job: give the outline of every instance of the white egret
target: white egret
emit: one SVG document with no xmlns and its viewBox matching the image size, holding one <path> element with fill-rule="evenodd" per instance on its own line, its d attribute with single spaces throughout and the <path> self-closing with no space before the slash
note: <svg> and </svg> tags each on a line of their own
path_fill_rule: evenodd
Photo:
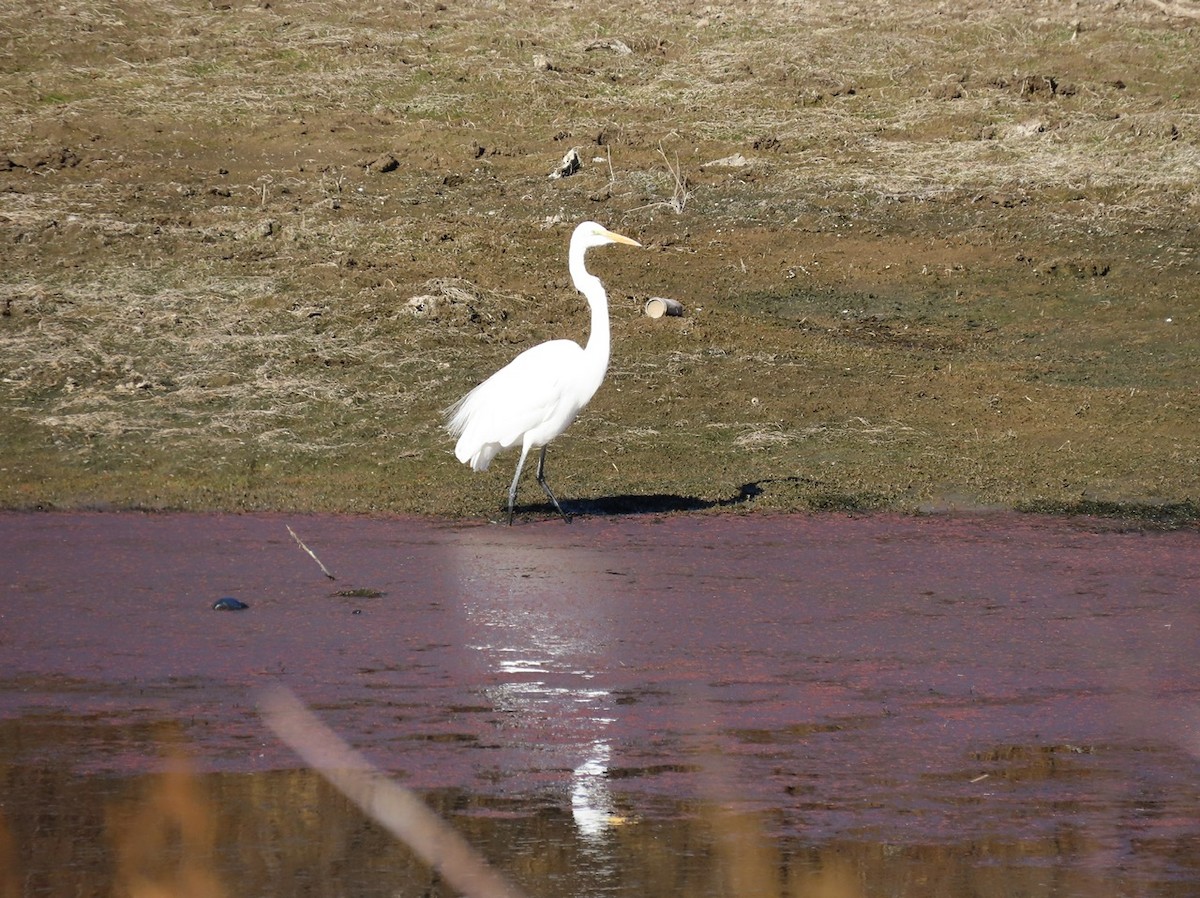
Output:
<svg viewBox="0 0 1200 898">
<path fill-rule="evenodd" d="M 569 246 L 569 270 L 575 287 L 586 297 L 591 313 L 591 328 L 586 348 L 568 339 L 555 339 L 530 347 L 446 410 L 448 432 L 458 437 L 455 453 L 460 462 L 469 463 L 474 471 L 485 471 L 499 451 L 520 445 L 521 450 L 508 495 L 508 522 L 512 523 L 519 480 L 529 449 L 541 447 L 536 478 L 555 508 L 569 522 L 545 478 L 546 445 L 566 430 L 604 381 L 610 354 L 610 330 L 606 292 L 600 280 L 586 271 L 584 257 L 588 249 L 614 243 L 641 246 L 637 241 L 613 232 L 590 220 L 575 228 Z"/>
</svg>

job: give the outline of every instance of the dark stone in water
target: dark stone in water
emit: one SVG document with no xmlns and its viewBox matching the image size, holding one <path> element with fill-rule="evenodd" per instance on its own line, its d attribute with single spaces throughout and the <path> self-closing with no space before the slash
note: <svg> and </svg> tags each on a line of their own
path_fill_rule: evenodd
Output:
<svg viewBox="0 0 1200 898">
<path fill-rule="evenodd" d="M 246 609 L 250 606 L 233 597 L 224 597 L 217 600 L 212 606 L 213 610 L 222 611 L 233 611 Z"/>
</svg>

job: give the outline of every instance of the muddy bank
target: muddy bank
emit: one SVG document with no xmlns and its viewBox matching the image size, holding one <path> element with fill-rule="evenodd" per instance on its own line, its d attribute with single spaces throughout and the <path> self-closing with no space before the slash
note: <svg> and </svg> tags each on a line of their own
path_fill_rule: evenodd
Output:
<svg viewBox="0 0 1200 898">
<path fill-rule="evenodd" d="M 556 485 L 569 502 L 623 500 L 645 512 L 659 495 L 710 507 L 757 491 L 745 508 L 775 512 L 962 507 L 1167 510 L 1177 518 L 1197 518 L 1200 322 L 1192 312 L 1200 267 L 1196 221 L 1200 37 L 1186 19 L 1154 4 L 958 2 L 952 15 L 932 0 L 895 7 L 825 0 L 812 9 L 757 2 L 718 11 L 647 1 L 545 11 L 489 2 L 434 7 L 353 3 L 176 5 L 124 4 L 121 9 L 2 7 L 16 41 L 1 51 L 0 238 L 6 249 L 0 291 L 0 431 L 5 447 L 0 507 L 359 512 L 477 518 L 500 506 L 513 461 L 473 478 L 454 461 L 440 412 L 524 347 L 552 338 L 586 339 L 588 314 L 566 275 L 565 244 L 573 224 L 591 217 L 639 239 L 646 249 L 590 262 L 609 289 L 615 342 L 608 382 L 550 457 Z M 649 296 L 679 300 L 686 314 L 650 321 L 641 311 Z M 569 178 L 547 176 L 574 149 L 583 167 Z"/>
</svg>

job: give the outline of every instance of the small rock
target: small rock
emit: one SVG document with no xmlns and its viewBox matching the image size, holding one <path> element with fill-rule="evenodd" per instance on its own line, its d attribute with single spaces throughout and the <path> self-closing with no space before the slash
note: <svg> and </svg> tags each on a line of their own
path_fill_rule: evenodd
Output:
<svg viewBox="0 0 1200 898">
<path fill-rule="evenodd" d="M 429 294 L 425 294 L 412 297 L 406 303 L 407 310 L 415 317 L 436 317 L 437 305 L 437 297 Z"/>
<path fill-rule="evenodd" d="M 621 40 L 613 38 L 603 38 L 592 40 L 584 46 L 584 51 L 608 50 L 622 56 L 632 54 L 632 49 Z"/>
<path fill-rule="evenodd" d="M 266 239 L 278 234 L 280 229 L 277 221 L 273 219 L 265 219 L 236 235 L 238 239 Z"/>
<path fill-rule="evenodd" d="M 1035 119 L 1024 122 L 1012 124 L 1006 127 L 1003 132 L 1004 137 L 1012 139 L 1020 139 L 1033 137 L 1039 134 L 1044 133 L 1047 129 L 1047 123 L 1041 120 Z"/>
<path fill-rule="evenodd" d="M 561 162 L 549 175 L 550 179 L 555 179 L 568 177 L 579 171 L 582 167 L 581 157 L 577 148 L 572 148 L 563 158 Z"/>
<path fill-rule="evenodd" d="M 710 167 L 733 168 L 743 168 L 752 164 L 746 157 L 739 153 L 736 153 L 730 156 L 708 162 L 702 167 L 706 168 Z"/>
<path fill-rule="evenodd" d="M 394 155 L 390 153 L 386 153 L 371 161 L 367 166 L 370 171 L 377 173 L 389 173 L 398 169 L 400 164 Z"/>
</svg>

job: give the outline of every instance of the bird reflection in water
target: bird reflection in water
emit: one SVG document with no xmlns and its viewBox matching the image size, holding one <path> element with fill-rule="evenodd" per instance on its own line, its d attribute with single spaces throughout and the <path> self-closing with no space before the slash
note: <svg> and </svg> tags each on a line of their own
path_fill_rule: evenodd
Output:
<svg viewBox="0 0 1200 898">
<path fill-rule="evenodd" d="M 610 623 L 622 598 L 612 592 L 611 577 L 603 578 L 603 560 L 589 547 L 537 544 L 527 536 L 511 537 L 512 530 L 464 530 L 456 554 L 468 645 L 478 652 L 490 683 L 481 689 L 499 715 L 496 723 L 505 760 L 504 774 L 509 786 L 521 791 L 544 789 L 548 783 L 568 803 L 580 837 L 589 844 L 598 845 L 620 819 L 609 786 L 613 726 L 617 723 L 616 702 L 607 682 L 611 640 Z"/>
<path fill-rule="evenodd" d="M 607 779 L 611 749 L 608 743 L 599 739 L 591 745 L 588 757 L 572 773 L 571 805 L 573 818 L 580 835 L 586 842 L 595 843 L 606 838 L 612 826 L 624 821 L 616 814 Z"/>
</svg>

